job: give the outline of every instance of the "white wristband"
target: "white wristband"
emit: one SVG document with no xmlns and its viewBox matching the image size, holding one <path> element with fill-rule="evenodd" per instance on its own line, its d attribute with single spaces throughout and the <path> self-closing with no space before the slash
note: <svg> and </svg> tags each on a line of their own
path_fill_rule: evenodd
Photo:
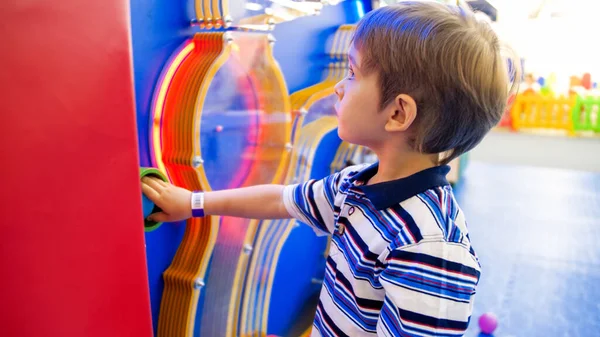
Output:
<svg viewBox="0 0 600 337">
<path fill-rule="evenodd" d="M 198 191 L 193 191 L 191 197 L 191 204 L 192 216 L 195 217 L 204 217 L 205 213 L 204 212 L 204 192 Z"/>
</svg>

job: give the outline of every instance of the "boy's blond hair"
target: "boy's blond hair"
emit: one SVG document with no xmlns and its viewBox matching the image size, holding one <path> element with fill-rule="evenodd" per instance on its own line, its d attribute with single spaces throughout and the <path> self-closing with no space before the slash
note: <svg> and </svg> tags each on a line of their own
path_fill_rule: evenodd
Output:
<svg viewBox="0 0 600 337">
<path fill-rule="evenodd" d="M 507 58 L 503 56 L 501 43 L 489 24 L 476 18 L 469 9 L 432 2 L 406 1 L 370 12 L 358 23 L 353 41 L 355 47 L 361 54 L 362 59 L 360 67 L 362 73 L 378 72 L 381 93 L 380 104 L 383 109 L 401 93 L 410 95 L 417 102 L 417 116 L 413 124 L 410 143 L 418 152 L 430 154 L 445 153 L 439 164 L 444 164 L 475 147 L 490 129 L 498 123 L 507 107 L 508 95 L 516 90 L 517 79 L 511 85 L 507 65 Z M 512 71 L 518 71 L 518 62 L 513 61 Z M 513 74 L 513 79 L 521 75 Z"/>
</svg>

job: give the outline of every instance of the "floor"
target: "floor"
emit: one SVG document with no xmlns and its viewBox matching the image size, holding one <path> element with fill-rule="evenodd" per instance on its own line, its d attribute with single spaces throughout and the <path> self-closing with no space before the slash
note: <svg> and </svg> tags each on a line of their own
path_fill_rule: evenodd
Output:
<svg viewBox="0 0 600 337">
<path fill-rule="evenodd" d="M 499 337 L 528 336 L 600 336 L 600 173 L 551 168 L 486 163 L 473 156 L 466 170 L 464 179 L 455 189 L 456 195 L 467 217 L 472 240 L 482 265 L 482 273 L 471 325 L 467 336 L 480 336 L 477 321 L 478 317 L 485 312 L 493 312 L 498 316 L 499 326 L 494 335 Z"/>
</svg>

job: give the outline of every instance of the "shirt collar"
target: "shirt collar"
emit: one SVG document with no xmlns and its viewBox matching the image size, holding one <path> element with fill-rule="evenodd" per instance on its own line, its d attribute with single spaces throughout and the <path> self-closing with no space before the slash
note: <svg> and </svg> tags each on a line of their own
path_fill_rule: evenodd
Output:
<svg viewBox="0 0 600 337">
<path fill-rule="evenodd" d="M 370 185 L 361 185 L 353 187 L 362 191 L 370 200 L 373 205 L 379 210 L 385 209 L 397 204 L 429 189 L 436 187 L 449 185 L 446 176 L 451 169 L 447 164 L 443 166 L 438 166 L 423 170 L 407 177 L 391 181 Z M 350 178 L 351 183 L 357 182 L 364 184 L 377 173 L 379 163 L 375 163 Z"/>
</svg>

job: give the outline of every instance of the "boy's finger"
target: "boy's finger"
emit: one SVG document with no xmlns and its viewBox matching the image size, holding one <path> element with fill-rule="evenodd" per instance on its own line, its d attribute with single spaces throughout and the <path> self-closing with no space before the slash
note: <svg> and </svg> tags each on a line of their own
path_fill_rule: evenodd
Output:
<svg viewBox="0 0 600 337">
<path fill-rule="evenodd" d="M 152 177 L 144 176 L 141 180 L 143 184 L 146 184 L 152 188 L 157 191 L 159 191 L 164 188 L 164 185 L 160 184 L 162 181 L 156 178 Z"/>
<path fill-rule="evenodd" d="M 142 186 L 142 191 L 145 196 L 153 202 L 155 203 L 160 199 L 160 195 L 150 184 L 146 184 L 144 181 L 141 186 Z"/>
<path fill-rule="evenodd" d="M 167 188 L 169 184 L 163 180 L 158 178 L 153 177 L 154 180 L 161 186 Z"/>
<path fill-rule="evenodd" d="M 158 212 L 158 213 L 151 214 L 148 218 L 150 221 L 159 222 L 167 222 L 168 220 L 168 215 L 162 212 Z"/>
</svg>

